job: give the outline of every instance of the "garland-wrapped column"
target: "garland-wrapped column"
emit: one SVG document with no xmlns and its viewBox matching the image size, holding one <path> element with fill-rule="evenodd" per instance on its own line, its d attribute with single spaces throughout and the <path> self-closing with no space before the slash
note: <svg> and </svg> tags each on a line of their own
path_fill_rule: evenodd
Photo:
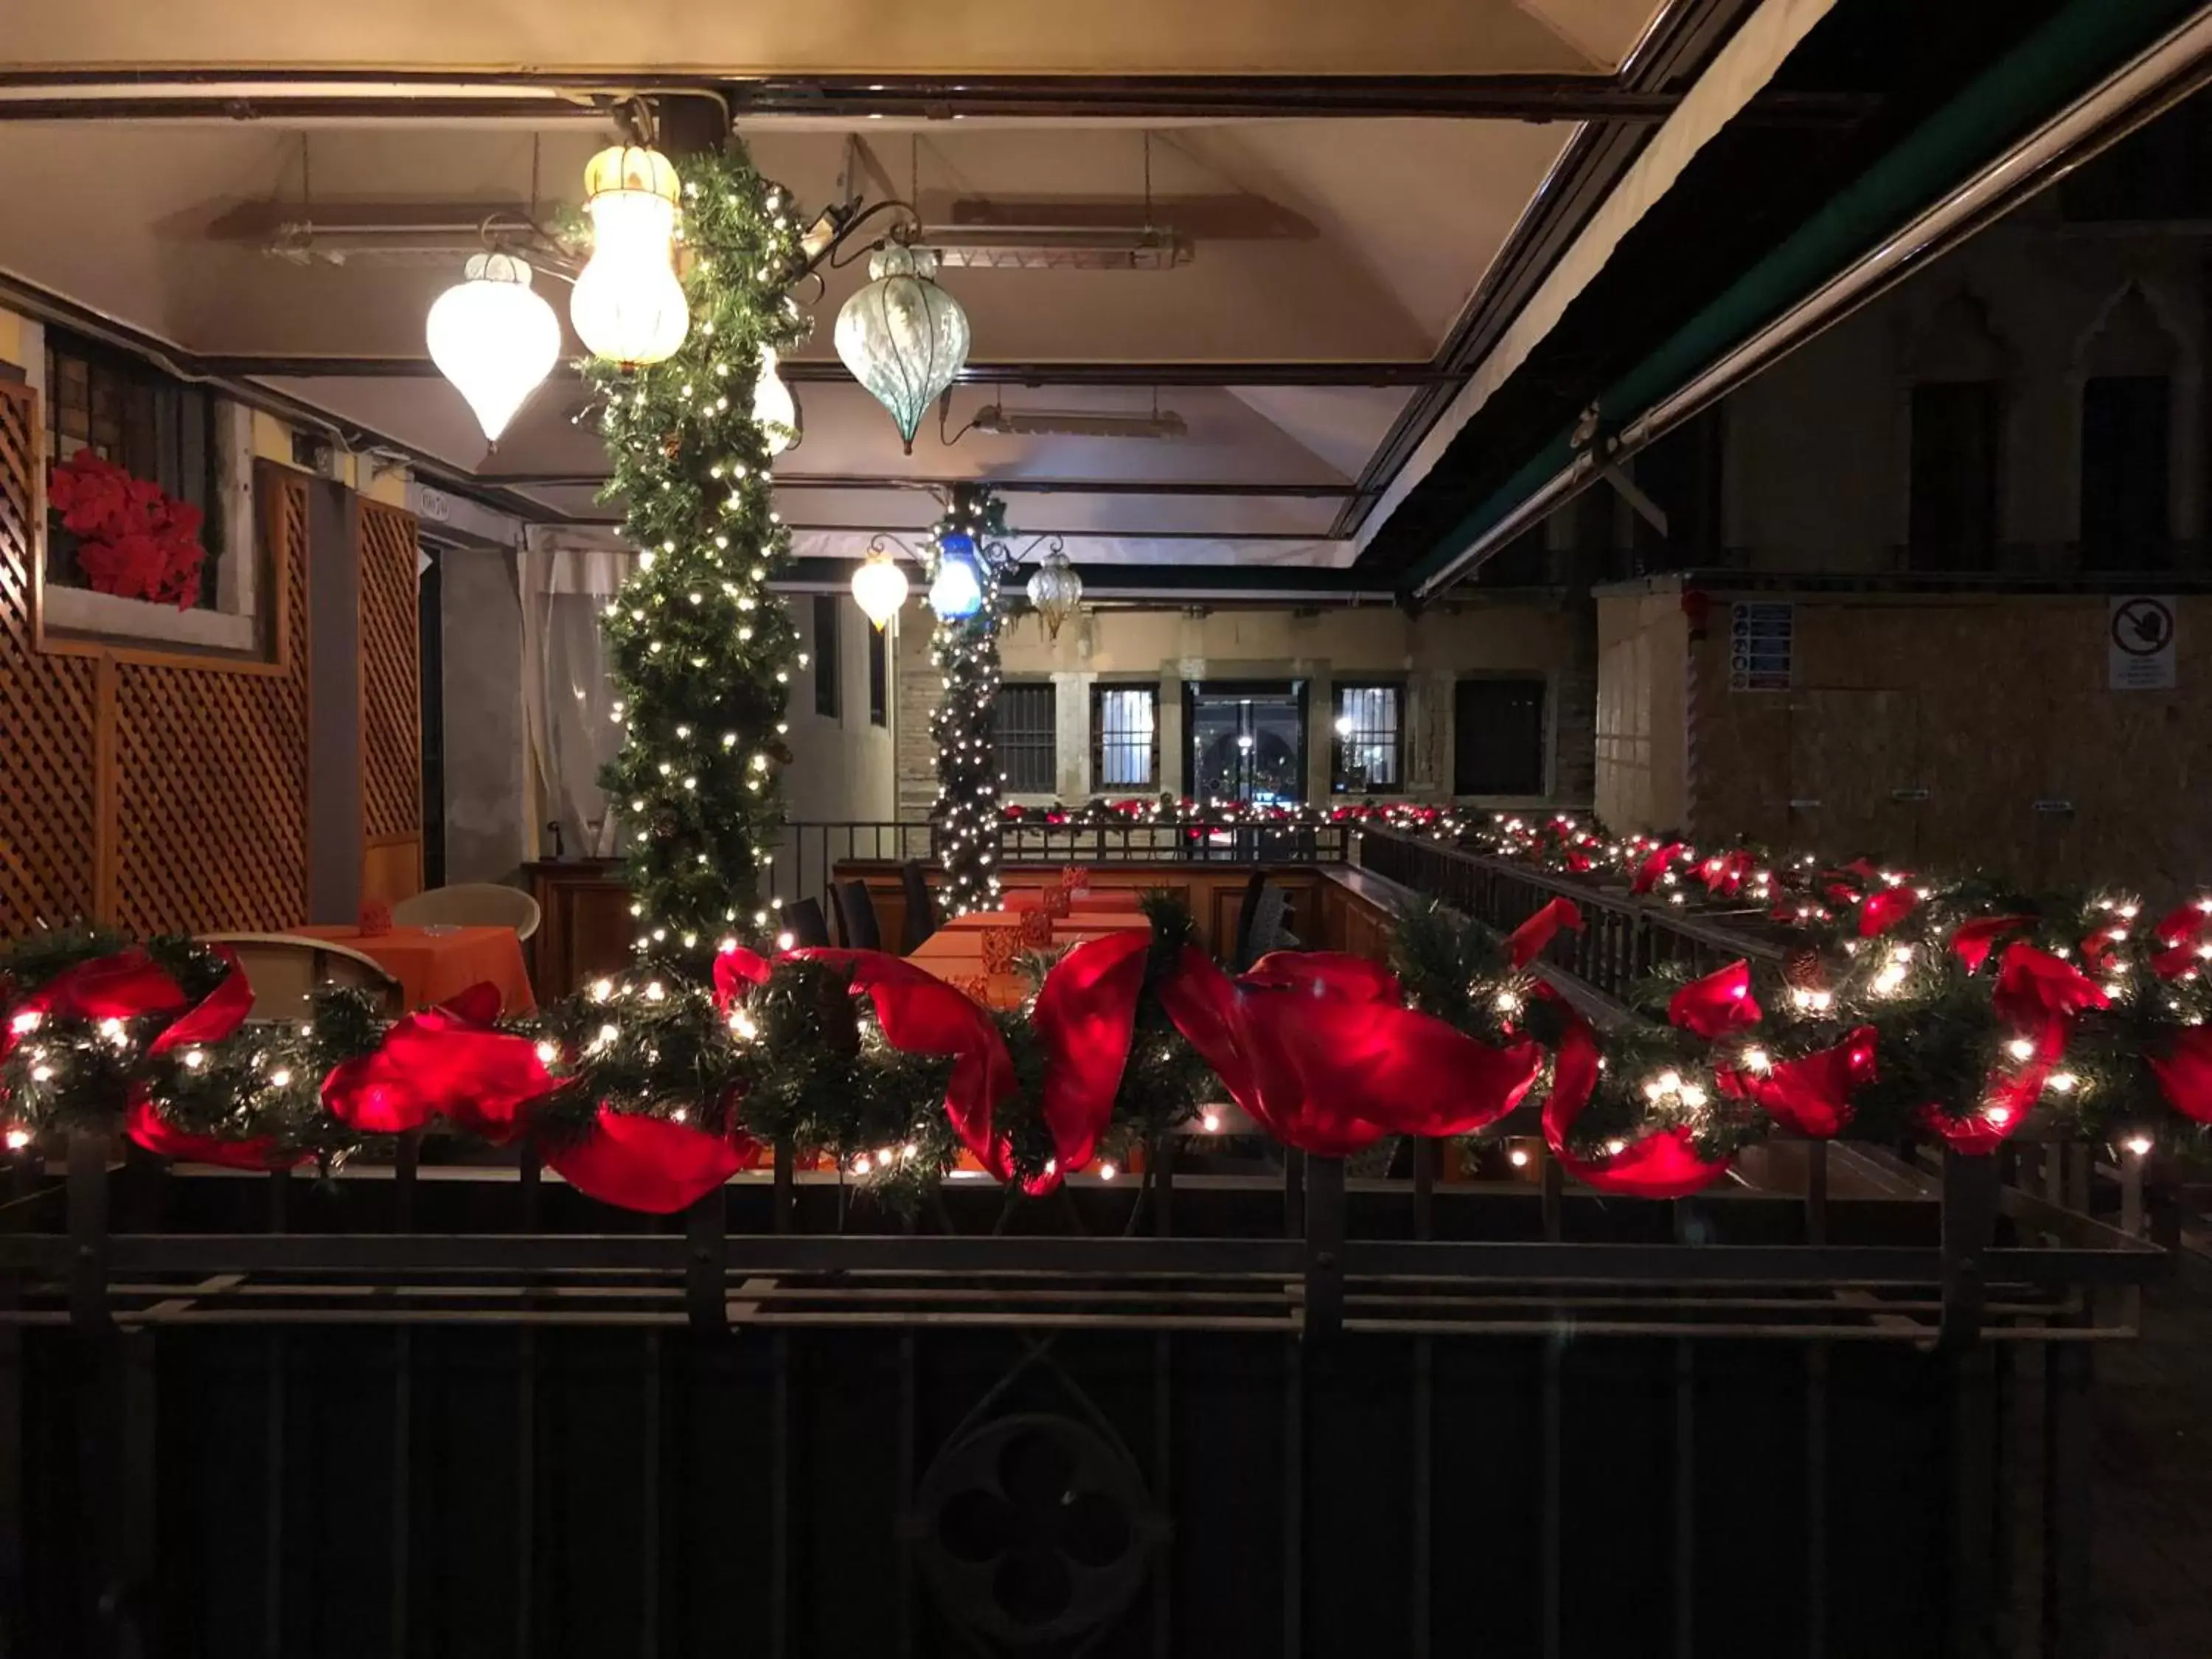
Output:
<svg viewBox="0 0 2212 1659">
<path fill-rule="evenodd" d="M 625 535 L 640 551 L 638 568 L 605 610 L 603 624 L 625 741 L 600 780 L 629 830 L 625 878 L 635 894 L 640 952 L 702 967 L 720 938 L 769 931 L 762 877 L 781 830 L 778 768 L 787 762 L 786 710 L 792 671 L 806 661 L 784 603 L 768 588 L 788 561 L 788 536 L 773 507 L 767 436 L 752 415 L 763 346 L 788 350 L 808 328 L 785 287 L 798 262 L 799 218 L 787 193 L 757 174 L 743 147 L 733 140 L 724 152 L 685 158 L 681 208 L 690 331 L 674 357 L 646 368 L 587 362 L 613 474 L 606 495 L 626 502 Z"/>
<path fill-rule="evenodd" d="M 956 486 L 949 508 L 929 537 L 932 583 L 930 603 L 936 615 L 931 655 L 941 681 L 941 700 L 932 714 L 931 732 L 936 751 L 939 791 L 932 816 L 936 826 L 945 911 L 950 916 L 998 908 L 1001 890 L 998 872 L 1000 770 L 996 744 L 995 699 L 1000 684 L 1000 588 L 997 563 L 1006 532 L 1003 501 L 979 486 Z M 948 580 L 945 567 L 955 560 L 968 563 L 975 577 L 973 605 L 957 570 Z"/>
</svg>

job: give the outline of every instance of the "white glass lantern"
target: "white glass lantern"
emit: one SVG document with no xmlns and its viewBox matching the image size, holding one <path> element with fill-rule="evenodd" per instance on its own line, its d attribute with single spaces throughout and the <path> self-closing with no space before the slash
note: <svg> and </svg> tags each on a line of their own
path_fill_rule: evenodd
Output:
<svg viewBox="0 0 2212 1659">
<path fill-rule="evenodd" d="M 779 356 L 775 348 L 763 345 L 761 350 L 761 367 L 753 397 L 752 420 L 761 427 L 770 458 L 785 453 L 798 441 L 799 429 L 799 411 L 793 394 L 779 375 Z"/>
<path fill-rule="evenodd" d="M 834 329 L 837 352 L 849 370 L 892 414 L 908 453 L 927 408 L 950 386 L 965 363 L 969 343 L 969 322 L 958 303 L 933 280 L 938 264 L 933 252 L 892 244 L 877 251 L 869 260 L 870 282 L 845 301 Z"/>
<path fill-rule="evenodd" d="M 1051 638 L 1055 641 L 1060 626 L 1079 605 L 1084 590 L 1080 577 L 1064 555 L 1055 550 L 1047 555 L 1030 578 L 1025 589 L 1031 604 L 1045 620 Z"/>
<path fill-rule="evenodd" d="M 687 304 L 673 264 L 678 179 L 667 158 L 647 146 L 613 146 L 599 153 L 586 168 L 586 209 L 593 226 L 593 251 L 574 287 L 570 317 L 584 345 L 599 356 L 630 366 L 665 361 L 681 346 L 690 327 Z"/>
<path fill-rule="evenodd" d="M 902 606 L 911 591 L 908 578 L 886 550 L 874 550 L 855 572 L 851 583 L 852 594 L 860 609 L 879 631 Z"/>
<path fill-rule="evenodd" d="M 443 292 L 429 310 L 426 329 L 428 347 L 434 363 L 463 395 L 493 447 L 526 400 L 555 366 L 562 344 L 559 321 L 550 305 L 531 288 L 531 268 L 520 258 L 497 252 L 475 254 L 465 264 L 464 282 Z"/>
</svg>

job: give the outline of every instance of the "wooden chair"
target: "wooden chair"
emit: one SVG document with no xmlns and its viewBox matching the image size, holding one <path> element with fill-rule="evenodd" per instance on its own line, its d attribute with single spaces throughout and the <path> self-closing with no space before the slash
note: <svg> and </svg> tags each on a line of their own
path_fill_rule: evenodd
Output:
<svg viewBox="0 0 2212 1659">
<path fill-rule="evenodd" d="M 429 890 L 398 902 L 392 910 L 394 924 L 409 927 L 444 926 L 507 927 L 514 930 L 520 940 L 529 940 L 537 931 L 542 917 L 538 901 L 520 890 L 498 884 L 466 882 Z"/>
<path fill-rule="evenodd" d="M 830 944 L 829 929 L 819 901 L 811 897 L 781 906 L 780 915 L 782 929 L 792 935 L 794 947 L 827 948 Z"/>
<path fill-rule="evenodd" d="M 905 908 L 905 918 L 902 949 L 902 954 L 911 954 L 937 930 L 939 925 L 933 897 L 927 881 L 922 863 L 911 859 L 902 865 L 901 873 Z"/>
<path fill-rule="evenodd" d="M 835 883 L 833 891 L 844 948 L 872 951 L 881 950 L 881 933 L 872 899 L 864 881 L 854 880 Z"/>
<path fill-rule="evenodd" d="M 353 987 L 377 991 L 391 1015 L 404 1012 L 400 984 L 369 956 L 344 945 L 296 935 L 244 933 L 201 934 L 201 943 L 227 946 L 238 958 L 254 994 L 250 1018 L 297 1020 L 310 1012 L 312 994 L 324 986 Z"/>
</svg>

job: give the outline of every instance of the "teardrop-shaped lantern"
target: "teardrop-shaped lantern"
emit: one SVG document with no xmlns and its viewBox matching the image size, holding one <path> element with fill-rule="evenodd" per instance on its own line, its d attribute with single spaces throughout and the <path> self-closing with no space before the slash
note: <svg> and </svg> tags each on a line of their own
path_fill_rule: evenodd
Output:
<svg viewBox="0 0 2212 1659">
<path fill-rule="evenodd" d="M 879 631 L 902 606 L 910 592 L 909 580 L 886 550 L 873 550 L 852 577 L 851 592 L 860 609 Z"/>
<path fill-rule="evenodd" d="M 1079 604 L 1084 589 L 1080 577 L 1064 554 L 1055 550 L 1047 555 L 1030 578 L 1025 589 L 1031 604 L 1044 619 L 1052 639 L 1055 641 L 1061 624 Z"/>
<path fill-rule="evenodd" d="M 970 338 L 968 321 L 959 304 L 935 282 L 936 255 L 892 243 L 877 251 L 869 260 L 870 282 L 845 301 L 836 321 L 834 343 L 849 372 L 891 412 L 908 453 L 924 412 L 952 382 L 965 363 Z"/>
<path fill-rule="evenodd" d="M 779 455 L 795 446 L 800 434 L 800 422 L 795 398 L 788 386 L 780 378 L 778 354 L 774 347 L 763 346 L 761 349 L 761 367 L 754 393 L 751 418 L 761 427 L 769 457 Z"/>
<path fill-rule="evenodd" d="M 518 257 L 495 252 L 475 254 L 465 263 L 464 281 L 439 295 L 427 318 L 427 344 L 434 363 L 464 396 L 488 440 L 494 446 L 516 412 L 555 366 L 562 344 L 559 321 L 550 305 L 532 289 L 530 266 Z"/>
<path fill-rule="evenodd" d="M 690 328 L 686 297 L 673 265 L 680 180 L 665 155 L 647 146 L 617 146 L 600 151 L 586 168 L 586 210 L 593 227 L 592 251 L 571 293 L 570 316 L 580 339 L 595 355 L 629 367 L 665 362 L 680 348 Z"/>
</svg>

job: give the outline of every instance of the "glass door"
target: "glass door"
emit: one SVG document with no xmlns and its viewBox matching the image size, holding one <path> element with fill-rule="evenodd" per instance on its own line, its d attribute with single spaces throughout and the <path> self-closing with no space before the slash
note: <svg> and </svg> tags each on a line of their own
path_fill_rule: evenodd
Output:
<svg viewBox="0 0 2212 1659">
<path fill-rule="evenodd" d="M 1295 805 L 1304 800 L 1306 775 L 1305 682 L 1246 683 L 1207 681 L 1186 685 L 1187 776 L 1192 796 L 1201 805 L 1214 801 L 1260 805 Z"/>
</svg>

